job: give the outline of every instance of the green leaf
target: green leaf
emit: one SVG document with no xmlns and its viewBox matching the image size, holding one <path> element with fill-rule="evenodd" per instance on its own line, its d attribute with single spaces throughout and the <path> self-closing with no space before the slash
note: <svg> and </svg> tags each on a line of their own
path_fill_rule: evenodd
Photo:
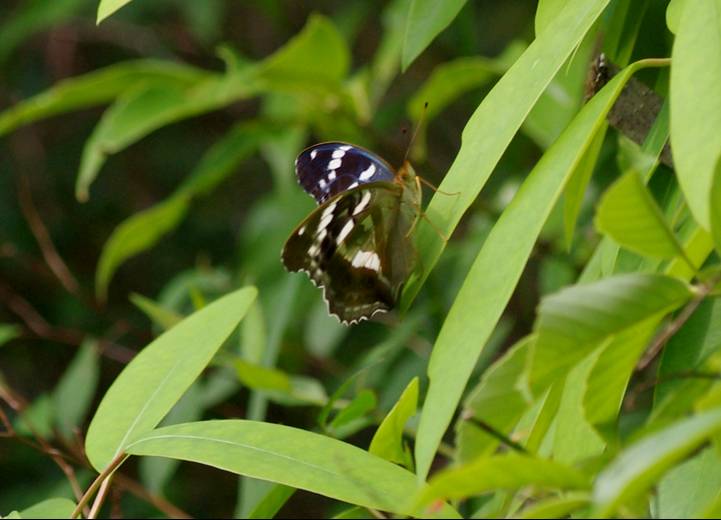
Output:
<svg viewBox="0 0 721 520">
<path fill-rule="evenodd" d="M 131 302 L 143 312 L 149 318 L 157 325 L 164 330 L 168 330 L 182 320 L 183 316 L 166 308 L 150 299 L 139 294 L 133 293 L 130 297 Z"/>
<path fill-rule="evenodd" d="M 193 85 L 212 75 L 196 68 L 178 64 L 170 61 L 148 59 L 144 60 L 127 61 L 79 76 L 61 81 L 46 91 L 23 101 L 0 113 L 0 136 L 8 134 L 18 127 L 39 120 L 71 111 L 91 107 L 108 102 L 140 83 L 148 85 Z M 43 10 L 47 7 L 46 2 L 42 2 Z"/>
<path fill-rule="evenodd" d="M 374 455 L 393 462 L 404 464 L 409 469 L 413 469 L 408 465 L 409 459 L 403 440 L 403 431 L 406 423 L 416 413 L 419 389 L 419 378 L 414 377 L 403 392 L 397 402 L 385 417 L 376 431 L 370 443 L 369 452 Z"/>
<path fill-rule="evenodd" d="M 581 210 L 587 187 L 590 181 L 595 167 L 606 135 L 606 129 L 604 126 L 595 136 L 586 153 L 569 179 L 564 191 L 563 209 L 564 227 L 564 235 L 566 248 L 570 251 L 573 240 L 573 237 L 578 216 Z"/>
<path fill-rule="evenodd" d="M 110 280 L 119 266 L 129 258 L 151 247 L 156 243 L 169 231 L 175 228 L 184 216 L 188 209 L 189 201 L 187 197 L 176 196 L 148 209 L 138 212 L 123 222 L 115 229 L 103 248 L 96 272 L 96 293 L 99 300 L 103 301 L 107 300 L 107 291 Z"/>
<path fill-rule="evenodd" d="M 148 432 L 127 446 L 127 452 L 134 455 L 163 456 L 198 462 L 243 475 L 306 490 L 349 503 L 404 515 L 410 514 L 407 504 L 409 498 L 415 493 L 417 484 L 414 475 L 394 464 L 372 455 L 352 445 L 314 433 L 282 425 L 243 420 L 213 420 L 167 427 Z M 458 514 L 446 505 L 438 514 L 458 518 Z"/>
<path fill-rule="evenodd" d="M 82 425 L 94 397 L 99 377 L 98 344 L 96 340 L 88 339 L 83 342 L 73 360 L 65 371 L 53 393 L 53 403 L 55 410 L 55 420 L 60 433 L 67 439 L 75 439 L 75 429 Z"/>
<path fill-rule="evenodd" d="M 357 394 L 349 404 L 345 407 L 334 417 L 329 426 L 330 430 L 341 436 L 344 429 L 361 419 L 375 408 L 377 404 L 377 400 L 374 392 L 368 389 L 363 389 Z"/>
<path fill-rule="evenodd" d="M 130 2 L 132 0 L 100 0 L 98 8 L 96 23 L 98 24 L 105 19 Z"/>
<path fill-rule="evenodd" d="M 409 101 L 407 107 L 407 113 L 416 121 L 420 121 L 425 111 L 425 116 L 429 122 L 443 111 L 450 104 L 464 93 L 481 87 L 498 78 L 505 70 L 497 60 L 477 56 L 460 58 L 438 65 Z"/>
<path fill-rule="evenodd" d="M 670 31 L 675 34 L 678 32 L 678 28 L 680 24 L 681 17 L 687 0 L 670 0 L 666 10 L 666 20 L 667 26 Z"/>
<path fill-rule="evenodd" d="M 21 332 L 20 328 L 16 325 L 4 324 L 0 324 L 0 346 L 20 336 Z"/>
<path fill-rule="evenodd" d="M 403 292 L 401 308 L 407 309 L 440 256 L 445 244 L 438 234 L 439 228 L 445 236 L 450 236 L 465 212 L 477 197 L 501 157 L 533 106 L 570 55 L 577 47 L 607 4 L 609 0 L 571 0 L 568 6 L 544 33 L 533 42 L 487 95 L 469 120 L 463 132 L 461 148 L 439 188 L 446 193 L 461 193 L 457 197 L 437 192 L 425 212 L 433 225 L 421 220 L 416 231 L 419 254 L 424 258 L 424 269 L 421 274 L 411 278 Z"/>
<path fill-rule="evenodd" d="M 589 423 L 595 426 L 600 426 L 608 424 L 615 424 L 615 420 L 620 410 L 626 389 L 639 359 L 648 345 L 660 321 L 660 317 L 655 315 L 619 333 L 607 344 L 603 346 L 599 355 L 595 362 L 586 382 L 586 387 L 583 399 L 584 414 Z"/>
<path fill-rule="evenodd" d="M 439 33 L 445 29 L 455 18 L 467 0 L 449 0 L 442 2 L 431 0 L 411 0 L 409 11 L 406 20 L 401 62 L 403 72 L 415 60 Z"/>
<path fill-rule="evenodd" d="M 247 387 L 256 390 L 272 390 L 284 392 L 289 392 L 291 388 L 290 378 L 282 371 L 247 362 L 241 359 L 236 359 L 233 363 L 239 380 Z"/>
<path fill-rule="evenodd" d="M 711 436 L 721 430 L 721 410 L 715 409 L 680 421 L 633 444 L 620 453 L 597 477 L 593 491 L 594 517 L 610 517 L 625 503 L 643 494 L 667 470 L 701 445 Z"/>
<path fill-rule="evenodd" d="M 542 34 L 555 18 L 559 16 L 570 0 L 539 0 L 535 17 L 535 30 L 536 36 Z"/>
<path fill-rule="evenodd" d="M 264 125 L 252 121 L 241 123 L 235 126 L 206 152 L 188 177 L 169 198 L 147 209 L 133 215 L 117 226 L 103 248 L 96 272 L 96 293 L 101 301 L 106 299 L 109 283 L 119 266 L 130 258 L 152 247 L 166 234 L 177 227 L 188 211 L 193 197 L 205 195 L 211 191 L 234 171 L 236 166 L 251 155 L 269 134 L 275 132 L 275 125 Z"/>
<path fill-rule="evenodd" d="M 416 459 L 419 475 L 426 475 L 439 443 L 449 423 L 476 361 L 511 296 L 544 223 L 558 199 L 566 181 L 574 170 L 598 130 L 604 123 L 605 116 L 631 74 L 642 65 L 637 64 L 619 74 L 586 105 L 528 176 L 510 204 L 506 208 L 485 241 L 468 274 L 445 321 L 432 352 L 428 370 L 430 385 L 423 409 L 416 445 Z M 480 158 L 474 166 L 469 166 L 468 173 L 478 174 L 477 166 L 483 162 Z M 431 219 L 439 218 L 430 209 L 426 212 Z M 427 266 L 429 250 L 425 250 L 424 262 Z M 469 177 L 468 183 L 476 182 Z"/>
<path fill-rule="evenodd" d="M 608 235 L 623 247 L 642 255 L 666 259 L 685 254 L 674 235 L 662 212 L 647 189 L 638 173 L 632 170 L 616 181 L 604 194 L 599 205 L 594 224 L 600 232 Z"/>
<path fill-rule="evenodd" d="M 717 496 L 721 487 L 721 458 L 713 448 L 708 448 L 699 454 L 668 472 L 659 483 L 657 491 L 658 518 L 699 518 L 707 504 Z"/>
<path fill-rule="evenodd" d="M 710 224 L 710 229 L 716 250 L 721 255 L 721 155 L 719 155 L 714 171 L 710 194 L 710 213 L 711 217 Z"/>
<path fill-rule="evenodd" d="M 19 512 L 19 518 L 28 519 L 42 519 L 46 518 L 53 519 L 57 519 L 70 518 L 76 506 L 73 501 L 65 498 L 50 498 L 32 506 Z"/>
<path fill-rule="evenodd" d="M 501 489 L 512 490 L 531 485 L 543 488 L 577 489 L 581 490 L 590 488 L 590 479 L 577 470 L 550 460 L 514 454 L 506 454 L 479 458 L 468 464 L 444 470 L 435 475 L 428 484 L 418 495 L 415 501 L 416 511 L 434 501 L 440 499 L 459 499 Z"/>
<path fill-rule="evenodd" d="M 524 509 L 518 514 L 513 518 L 530 519 L 565 518 L 575 511 L 585 507 L 590 503 L 590 496 L 586 493 L 569 493 L 559 497 L 551 497 L 540 500 L 534 503 L 530 506 Z"/>
<path fill-rule="evenodd" d="M 713 176 L 721 150 L 721 133 L 717 131 L 721 126 L 721 98 L 718 94 L 718 86 L 721 82 L 721 0 L 696 0 L 685 4 L 673 48 L 670 84 L 671 116 L 671 141 L 675 167 L 678 179 L 694 218 L 706 230 L 710 230 L 710 194 Z"/>
<path fill-rule="evenodd" d="M 269 519 L 274 517 L 292 495 L 293 495 L 297 489 L 286 486 L 277 484 L 272 486 L 270 490 L 266 494 L 252 509 L 247 516 L 248 519 Z"/>
<path fill-rule="evenodd" d="M 542 300 L 535 326 L 538 337 L 531 352 L 528 368 L 529 389 L 536 395 L 605 341 L 648 318 L 670 312 L 683 304 L 691 298 L 692 294 L 687 285 L 678 279 L 656 274 L 628 274 L 607 278 L 594 283 L 573 286 Z"/>
<path fill-rule="evenodd" d="M 43 0 L 26 0 L 26 1 L 5 12 L 3 18 L 3 22 L 0 26 L 0 63 L 4 62 L 11 54 L 14 49 L 32 35 L 43 30 L 59 25 L 75 15 L 79 15 L 84 10 L 85 6 L 90 0 L 56 0 L 50 3 Z"/>
<path fill-rule="evenodd" d="M 149 431 L 157 425 L 202 371 L 245 314 L 257 293 L 256 288 L 248 287 L 225 296 L 190 316 L 159 337 L 136 356 L 119 375 L 105 395 L 90 425 L 85 443 L 88 459 L 99 473 L 137 437 Z"/>
<path fill-rule="evenodd" d="M 468 462 L 482 455 L 487 455 L 494 451 L 500 441 L 485 432 L 468 419 L 472 417 L 505 434 L 512 430 L 528 407 L 527 403 L 517 386 L 523 372 L 530 346 L 535 338 L 527 337 L 518 342 L 490 367 L 484 373 L 480 382 L 470 393 L 464 404 L 464 411 L 458 423 L 457 429 L 458 461 Z"/>
</svg>

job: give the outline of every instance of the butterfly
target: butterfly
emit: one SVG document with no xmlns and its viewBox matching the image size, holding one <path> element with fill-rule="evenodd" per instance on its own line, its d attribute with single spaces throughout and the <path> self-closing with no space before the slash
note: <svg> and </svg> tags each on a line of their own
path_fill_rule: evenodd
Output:
<svg viewBox="0 0 721 520">
<path fill-rule="evenodd" d="M 298 182 L 319 204 L 295 229 L 285 243 L 281 258 L 287 270 L 306 272 L 315 286 L 322 287 L 330 312 L 346 325 L 356 323 L 395 306 L 405 282 L 415 268 L 416 254 L 411 235 L 421 213 L 421 189 L 419 179 L 407 160 L 397 172 L 384 160 L 368 150 L 342 142 L 328 142 L 311 146 L 300 153 L 294 165 Z"/>
</svg>

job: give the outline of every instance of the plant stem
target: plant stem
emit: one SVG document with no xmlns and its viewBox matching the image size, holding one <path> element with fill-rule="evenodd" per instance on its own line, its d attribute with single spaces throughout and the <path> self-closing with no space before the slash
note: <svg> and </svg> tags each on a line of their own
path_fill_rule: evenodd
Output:
<svg viewBox="0 0 721 520">
<path fill-rule="evenodd" d="M 84 506 L 87 504 L 98 489 L 104 482 L 122 463 L 128 456 L 124 453 L 119 453 L 103 471 L 92 483 L 78 503 L 75 509 L 71 515 L 71 519 L 77 518 L 80 514 Z"/>
</svg>

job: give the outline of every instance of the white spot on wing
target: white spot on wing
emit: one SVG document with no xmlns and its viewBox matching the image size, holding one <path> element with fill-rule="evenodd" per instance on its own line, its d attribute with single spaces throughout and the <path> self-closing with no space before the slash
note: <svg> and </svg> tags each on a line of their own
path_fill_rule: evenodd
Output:
<svg viewBox="0 0 721 520">
<path fill-rule="evenodd" d="M 331 215 L 334 211 L 338 203 L 334 202 L 333 203 L 327 206 L 323 211 L 321 219 L 325 218 L 326 216 Z"/>
<path fill-rule="evenodd" d="M 327 169 L 330 170 L 335 170 L 341 166 L 342 162 L 342 160 L 338 158 L 334 159 L 332 159 L 328 164 Z"/>
<path fill-rule="evenodd" d="M 361 200 L 356 206 L 353 211 L 353 215 L 356 215 L 363 211 L 368 205 L 369 201 L 370 203 L 371 196 L 370 192 L 366 191 L 363 196 Z"/>
<path fill-rule="evenodd" d="M 312 150 L 310 154 L 311 161 L 312 160 L 314 160 L 316 158 L 317 154 L 317 150 Z"/>
<path fill-rule="evenodd" d="M 370 251 L 358 251 L 352 260 L 352 265 L 355 267 L 364 267 L 376 271 L 380 270 L 380 259 L 378 255 L 374 252 Z"/>
<path fill-rule="evenodd" d="M 318 183 L 319 187 L 323 190 L 326 188 L 327 184 L 325 180 L 324 179 L 320 179 Z"/>
<path fill-rule="evenodd" d="M 336 244 L 341 244 L 343 241 L 352 230 L 354 226 L 354 224 L 353 220 L 348 220 L 344 226 L 341 230 L 336 240 Z"/>
<path fill-rule="evenodd" d="M 307 226 L 303 226 L 299 229 L 298 234 L 298 236 L 302 236 L 304 234 L 306 227 Z"/>
<path fill-rule="evenodd" d="M 339 146 L 339 150 L 346 151 L 350 150 L 353 147 L 349 145 L 345 145 L 340 147 Z"/>
<path fill-rule="evenodd" d="M 360 177 L 359 177 L 361 181 L 365 181 L 369 179 L 375 174 L 376 170 L 376 169 L 375 165 L 371 164 L 367 169 L 362 172 L 361 171 Z"/>
<path fill-rule="evenodd" d="M 353 182 L 352 184 L 348 186 L 348 189 L 350 189 L 354 188 L 358 186 L 358 182 Z"/>
<path fill-rule="evenodd" d="M 332 156 L 333 159 L 338 159 L 342 158 L 345 154 L 346 153 L 344 149 L 342 148 L 340 148 L 333 151 Z"/>
<path fill-rule="evenodd" d="M 333 215 L 331 214 L 324 215 L 326 214 L 324 214 L 321 219 L 318 225 L 318 228 L 323 230 L 324 231 L 326 230 L 325 229 L 333 219 Z"/>
<path fill-rule="evenodd" d="M 335 170 L 334 170 L 328 174 L 328 179 L 331 183 L 332 182 L 335 180 Z"/>
</svg>

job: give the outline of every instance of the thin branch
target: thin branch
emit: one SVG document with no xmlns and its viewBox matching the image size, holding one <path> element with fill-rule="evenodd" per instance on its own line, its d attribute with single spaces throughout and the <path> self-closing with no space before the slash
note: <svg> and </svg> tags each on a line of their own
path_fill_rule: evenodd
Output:
<svg viewBox="0 0 721 520">
<path fill-rule="evenodd" d="M 71 515 L 71 519 L 77 518 L 98 490 L 113 473 L 124 461 L 129 456 L 123 453 L 119 453 L 93 482 L 88 488 L 79 500 L 75 509 Z"/>
<path fill-rule="evenodd" d="M 672 321 L 666 327 L 657 337 L 636 366 L 636 371 L 642 371 L 651 363 L 660 352 L 669 339 L 683 326 L 704 299 L 708 295 L 719 280 L 721 276 L 717 276 L 698 287 L 696 295 L 684 308 L 678 316 Z"/>
<path fill-rule="evenodd" d="M 485 422 L 473 416 L 472 412 L 467 411 L 462 414 L 462 419 L 467 421 L 481 429 L 485 432 L 501 442 L 503 444 L 515 451 L 525 454 L 530 454 L 526 448 L 509 438 L 501 432 L 489 425 Z"/>
<path fill-rule="evenodd" d="M 101 485 L 87 518 L 92 519 L 97 518 L 101 507 L 105 500 L 107 496 L 113 476 L 114 475 L 110 474 L 104 480 Z"/>
<path fill-rule="evenodd" d="M 26 175 L 19 175 L 18 180 L 18 197 L 21 210 L 48 266 L 64 288 L 72 295 L 82 300 L 79 284 L 56 249 L 51 238 L 50 234 L 41 217 L 33 201 L 29 182 Z"/>
<path fill-rule="evenodd" d="M 160 496 L 150 492 L 139 483 L 123 474 L 117 474 L 115 477 L 115 485 L 124 489 L 141 499 L 151 504 L 170 518 L 189 519 L 193 518 L 192 516 Z"/>
</svg>

